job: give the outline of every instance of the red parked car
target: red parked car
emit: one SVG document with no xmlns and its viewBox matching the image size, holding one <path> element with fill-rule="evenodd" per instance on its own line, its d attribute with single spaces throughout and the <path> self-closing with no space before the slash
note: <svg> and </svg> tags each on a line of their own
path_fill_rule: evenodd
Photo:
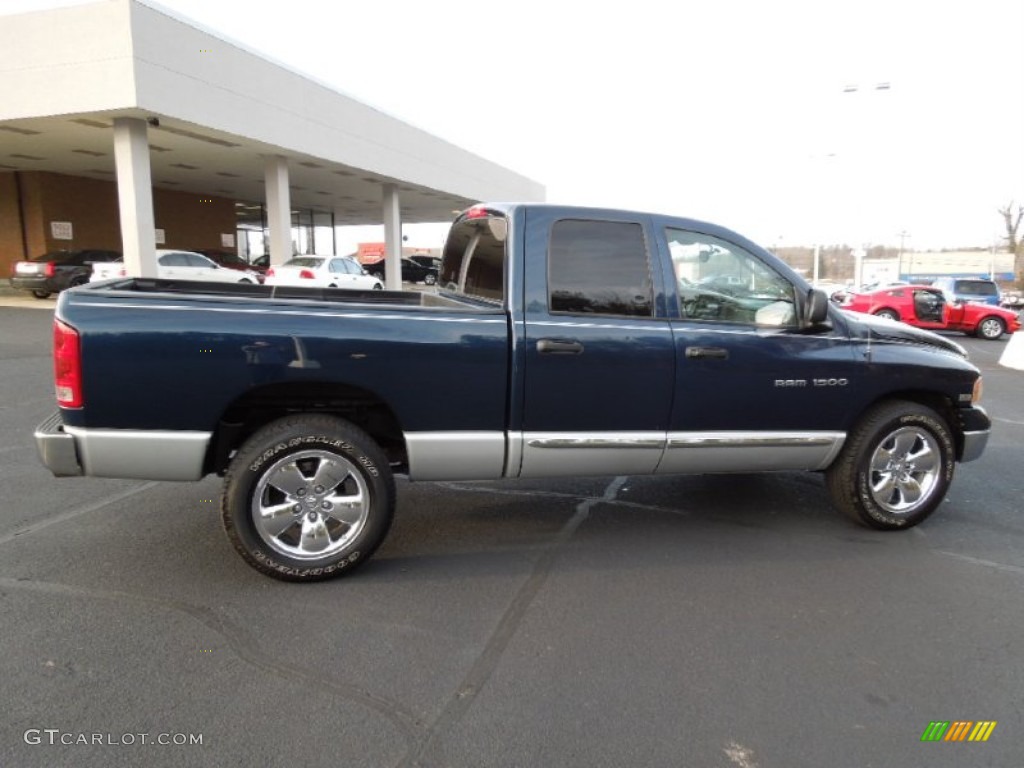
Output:
<svg viewBox="0 0 1024 768">
<path fill-rule="evenodd" d="M 845 309 L 900 321 L 923 329 L 956 331 L 990 340 L 999 339 L 1004 333 L 1020 331 L 1021 323 L 1016 312 L 983 303 L 957 301 L 949 302 L 940 289 L 913 285 L 888 287 L 866 292 L 848 294 L 839 306 Z"/>
</svg>

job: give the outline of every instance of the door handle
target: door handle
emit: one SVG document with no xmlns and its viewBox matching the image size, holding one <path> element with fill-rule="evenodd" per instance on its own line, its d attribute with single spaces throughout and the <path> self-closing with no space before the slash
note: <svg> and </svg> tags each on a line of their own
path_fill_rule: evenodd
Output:
<svg viewBox="0 0 1024 768">
<path fill-rule="evenodd" d="M 548 338 L 538 340 L 536 345 L 537 351 L 541 354 L 572 355 L 580 355 L 584 350 L 583 344 L 578 341 L 570 339 L 561 339 Z"/>
<path fill-rule="evenodd" d="M 728 350 L 724 348 L 712 347 L 685 347 L 685 357 L 688 359 L 728 359 Z"/>
</svg>

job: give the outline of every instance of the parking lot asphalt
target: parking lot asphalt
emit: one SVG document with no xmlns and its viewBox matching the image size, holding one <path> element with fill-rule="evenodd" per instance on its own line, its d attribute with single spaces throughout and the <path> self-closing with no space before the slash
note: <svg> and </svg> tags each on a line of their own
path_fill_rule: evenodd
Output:
<svg viewBox="0 0 1024 768">
<path fill-rule="evenodd" d="M 997 366 L 1006 343 L 959 338 L 985 373 L 986 403 L 996 426 L 983 459 L 960 467 L 943 509 L 907 533 L 881 533 L 855 527 L 831 508 L 819 475 L 582 478 L 569 481 L 400 484 L 393 532 L 372 561 L 348 578 L 304 586 L 262 577 L 236 556 L 219 527 L 217 478 L 186 484 L 52 477 L 37 459 L 31 431 L 52 409 L 49 312 L 0 306 L 0 649 L 0 766 L 588 766 L 700 766 L 754 768 L 813 766 L 1020 766 L 1023 752 L 1024 522 L 1024 373 Z M 921 742 L 932 721 L 997 721 L 987 743 Z"/>
</svg>

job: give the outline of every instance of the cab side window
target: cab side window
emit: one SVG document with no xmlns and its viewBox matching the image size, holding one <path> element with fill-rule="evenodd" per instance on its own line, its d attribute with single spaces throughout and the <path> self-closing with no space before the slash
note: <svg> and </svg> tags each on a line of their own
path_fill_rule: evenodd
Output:
<svg viewBox="0 0 1024 768">
<path fill-rule="evenodd" d="M 166 267 L 185 267 L 190 266 L 187 256 L 185 254 L 177 252 L 165 254 L 159 258 L 160 264 Z"/>
<path fill-rule="evenodd" d="M 783 327 L 796 326 L 794 287 L 750 252 L 734 244 L 707 234 L 671 228 L 666 228 L 666 237 L 673 266 L 681 316 L 689 320 Z"/>
<path fill-rule="evenodd" d="M 589 220 L 562 220 L 553 224 L 549 248 L 548 279 L 550 312 L 582 314 L 652 317 L 653 311 L 653 292 L 648 253 L 642 227 L 639 223 Z"/>
</svg>

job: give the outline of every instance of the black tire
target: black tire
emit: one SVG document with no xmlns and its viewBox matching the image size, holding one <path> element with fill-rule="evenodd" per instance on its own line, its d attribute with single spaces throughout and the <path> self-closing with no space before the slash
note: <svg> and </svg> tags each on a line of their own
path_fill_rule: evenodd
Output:
<svg viewBox="0 0 1024 768">
<path fill-rule="evenodd" d="M 878 310 L 873 313 L 877 317 L 898 321 L 900 320 L 899 314 L 894 310 L 886 308 Z"/>
<path fill-rule="evenodd" d="M 1005 333 L 1006 327 L 1002 319 L 995 316 L 987 316 L 980 321 L 976 329 L 976 335 L 981 338 L 987 340 L 997 340 Z"/>
<path fill-rule="evenodd" d="M 238 284 L 245 284 L 249 285 L 253 284 L 254 281 L 248 278 L 243 278 L 238 281 Z"/>
<path fill-rule="evenodd" d="M 374 285 L 374 290 L 383 290 L 383 286 L 382 284 L 378 282 L 378 283 Z"/>
<path fill-rule="evenodd" d="M 424 276 L 424 283 L 429 286 L 431 285 L 435 285 L 437 281 L 437 277 L 434 273 L 429 273 Z"/>
<path fill-rule="evenodd" d="M 393 476 L 383 451 L 363 430 L 334 416 L 307 414 L 286 417 L 266 425 L 247 440 L 232 461 L 225 478 L 221 503 L 223 526 L 232 545 L 249 565 L 263 573 L 285 581 L 316 581 L 349 572 L 369 559 L 387 535 L 394 514 L 395 492 Z M 261 508 L 278 514 L 260 516 Z"/>
<path fill-rule="evenodd" d="M 954 474 L 956 452 L 950 429 L 944 420 L 931 408 L 910 401 L 890 401 L 879 404 L 868 411 L 848 436 L 842 451 L 826 472 L 826 485 L 835 506 L 861 525 L 883 530 L 895 530 L 909 528 L 923 521 L 936 509 L 945 496 Z"/>
<path fill-rule="evenodd" d="M 69 281 L 68 288 L 73 288 L 88 284 L 88 277 L 84 275 L 78 275 L 73 278 Z"/>
<path fill-rule="evenodd" d="M 44 299 L 48 298 L 51 294 L 50 292 L 33 290 L 31 292 L 34 297 L 38 299 Z"/>
</svg>

